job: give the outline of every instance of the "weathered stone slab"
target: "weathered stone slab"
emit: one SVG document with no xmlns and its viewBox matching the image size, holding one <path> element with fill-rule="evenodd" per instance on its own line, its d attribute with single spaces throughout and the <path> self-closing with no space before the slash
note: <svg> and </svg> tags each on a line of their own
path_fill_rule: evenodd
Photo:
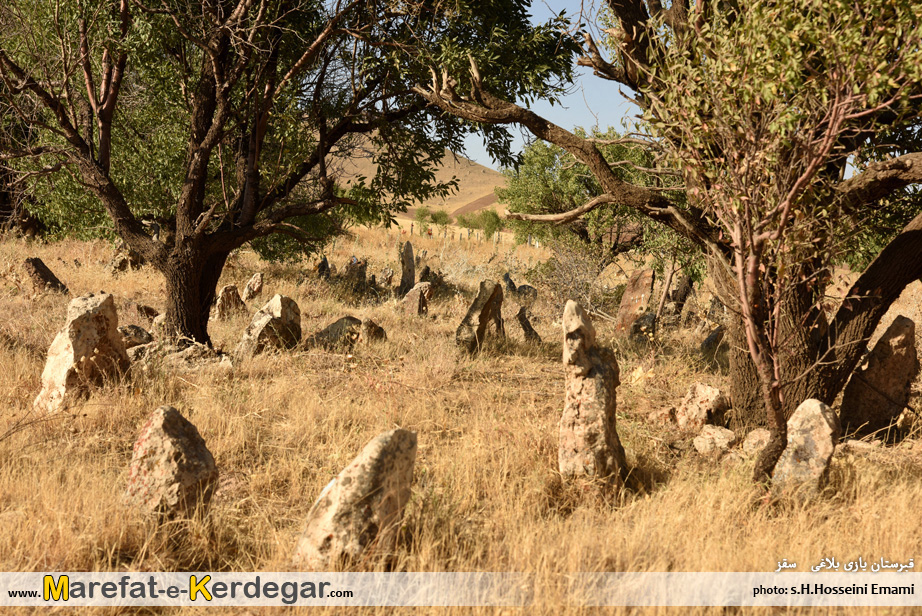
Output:
<svg viewBox="0 0 922 616">
<path fill-rule="evenodd" d="M 540 336 L 530 323 L 527 314 L 527 308 L 524 306 L 520 306 L 519 310 L 516 315 L 516 318 L 522 328 L 526 342 L 533 343 L 541 343 L 541 339 Z"/>
<path fill-rule="evenodd" d="M 431 298 L 433 291 L 431 282 L 419 282 L 405 296 L 401 303 L 406 314 L 414 316 L 420 316 L 428 314 L 429 299 Z"/>
<path fill-rule="evenodd" d="M 631 325 L 629 338 L 634 344 L 643 345 L 651 344 L 655 340 L 656 322 L 656 316 L 654 312 L 648 311 L 639 316 Z"/>
<path fill-rule="evenodd" d="M 693 439 L 693 445 L 698 452 L 704 455 L 722 454 L 730 450 L 738 439 L 734 432 L 725 428 L 708 424 L 704 426 L 698 436 Z"/>
<path fill-rule="evenodd" d="M 306 338 L 303 344 L 305 348 L 321 347 L 330 350 L 351 348 L 360 338 L 362 330 L 362 321 L 352 316 L 344 316 L 320 331 Z"/>
<path fill-rule="evenodd" d="M 331 570 L 362 557 L 369 548 L 387 552 L 393 548 L 397 528 L 402 518 L 404 509 L 410 498 L 417 446 L 416 433 L 399 428 L 380 435 L 367 444 L 360 454 L 334 479 L 324 489 L 308 514 L 304 531 L 298 542 L 293 559 L 295 565 L 321 571 Z"/>
<path fill-rule="evenodd" d="M 276 295 L 256 313 L 244 333 L 235 351 L 235 359 L 239 360 L 262 352 L 266 349 L 291 349 L 299 344 L 301 336 L 301 320 L 299 307 L 293 299 L 280 295 Z"/>
<path fill-rule="evenodd" d="M 183 417 L 174 407 L 162 406 L 152 413 L 145 424 L 134 446 L 126 494 L 126 501 L 149 512 L 158 514 L 166 518 L 187 518 L 193 516 L 198 508 L 207 507 L 218 481 L 218 471 L 213 457 L 195 426 Z"/>
<path fill-rule="evenodd" d="M 86 395 L 91 387 L 116 378 L 130 365 L 122 337 L 118 330 L 118 319 L 113 296 L 105 293 L 76 297 L 68 306 L 67 321 L 50 346 L 46 363 L 42 376 L 42 389 L 34 401 L 34 406 L 41 412 L 53 412 L 61 409 L 70 398 Z"/>
<path fill-rule="evenodd" d="M 768 429 L 760 428 L 755 429 L 748 433 L 743 442 L 741 448 L 745 455 L 756 458 L 769 442 L 771 437 L 771 433 Z"/>
<path fill-rule="evenodd" d="M 326 280 L 330 278 L 332 273 L 331 268 L 326 256 L 323 256 L 321 260 L 318 264 L 316 268 L 317 274 L 319 279 Z"/>
<path fill-rule="evenodd" d="M 68 294 L 69 290 L 44 263 L 40 258 L 27 258 L 24 263 L 24 268 L 26 272 L 33 284 L 34 290 L 38 292 L 49 291 L 58 292 Z"/>
<path fill-rule="evenodd" d="M 788 493 L 801 493 L 808 494 L 819 490 L 824 486 L 830 462 L 841 434 L 841 427 L 838 417 L 829 406 L 817 400 L 808 399 L 799 406 L 788 421 L 787 430 L 787 445 L 773 472 L 773 487 L 777 490 Z"/>
<path fill-rule="evenodd" d="M 260 295 L 264 285 L 264 275 L 260 272 L 256 272 L 249 280 L 245 286 L 242 297 L 243 301 L 251 301 L 255 299 Z"/>
<path fill-rule="evenodd" d="M 629 331 L 632 324 L 638 317 L 647 311 L 652 293 L 655 275 L 653 269 L 637 270 L 631 275 L 624 292 L 617 317 L 616 326 L 620 331 Z"/>
<path fill-rule="evenodd" d="M 566 372 L 566 389 L 564 410 L 559 425 L 559 439 L 558 460 L 560 473 L 566 477 L 584 477 L 613 482 L 619 484 L 626 478 L 627 468 L 625 454 L 616 430 L 616 388 L 620 384 L 618 364 L 610 352 L 596 346 L 596 332 L 588 317 L 580 305 L 571 300 L 567 302 L 563 317 L 564 340 L 563 345 L 563 361 Z"/>
<path fill-rule="evenodd" d="M 126 351 L 134 347 L 147 344 L 153 342 L 153 336 L 141 327 L 134 325 L 125 325 L 117 328 L 122 338 Z"/>
<path fill-rule="evenodd" d="M 724 415 L 730 405 L 726 396 L 716 388 L 700 383 L 694 383 L 689 389 L 685 397 L 676 412 L 676 422 L 681 429 L 699 431 L 707 424 L 724 425 Z"/>
<path fill-rule="evenodd" d="M 214 318 L 218 320 L 227 320 L 239 314 L 243 314 L 248 312 L 247 306 L 241 298 L 236 285 L 225 285 L 219 292 L 215 301 Z"/>
<path fill-rule="evenodd" d="M 400 252 L 401 270 L 401 281 L 397 292 L 399 297 L 403 297 L 407 293 L 416 285 L 415 276 L 415 263 L 413 255 L 413 249 L 412 245 L 408 240 L 402 247 Z"/>
<path fill-rule="evenodd" d="M 368 318 L 362 321 L 361 327 L 360 340 L 364 345 L 375 341 L 384 341 L 387 339 L 385 330 L 376 323 Z"/>
<path fill-rule="evenodd" d="M 920 370 L 915 341 L 915 323 L 904 316 L 898 316 L 877 343 L 859 368 L 852 376 L 844 392 L 840 413 L 841 421 L 846 433 L 870 434 L 887 428 L 896 421 L 909 401 L 911 385 Z"/>
<path fill-rule="evenodd" d="M 456 343 L 469 352 L 473 352 L 479 349 L 485 339 L 488 326 L 493 323 L 497 336 L 505 337 L 502 315 L 503 292 L 501 286 L 493 281 L 485 280 L 480 283 L 479 292 L 469 309 L 456 332 Z"/>
</svg>

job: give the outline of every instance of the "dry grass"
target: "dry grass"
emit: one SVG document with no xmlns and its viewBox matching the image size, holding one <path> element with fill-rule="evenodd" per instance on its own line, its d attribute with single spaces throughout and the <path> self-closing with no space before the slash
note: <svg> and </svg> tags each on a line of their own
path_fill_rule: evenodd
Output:
<svg viewBox="0 0 922 616">
<path fill-rule="evenodd" d="M 415 487 L 396 554 L 356 564 L 355 570 L 442 571 L 523 571 L 551 581 L 570 571 L 773 571 L 780 559 L 809 564 L 824 557 L 905 560 L 922 555 L 916 503 L 922 501 L 922 465 L 906 447 L 884 457 L 838 459 L 833 474 L 833 491 L 806 506 L 765 502 L 750 482 L 751 463 L 728 465 L 697 455 L 688 437 L 648 423 L 648 412 L 677 402 L 695 379 L 722 386 L 726 376 L 708 373 L 693 352 L 697 342 L 689 332 L 668 333 L 654 350 L 629 347 L 600 322 L 600 339 L 615 347 L 621 370 L 618 429 L 642 488 L 615 496 L 563 485 L 556 473 L 556 438 L 563 388 L 556 306 L 536 305 L 534 325 L 546 343 L 528 347 L 509 312 L 509 338 L 471 359 L 453 345 L 454 332 L 481 277 L 497 278 L 511 265 L 514 275 L 541 256 L 525 246 L 491 257 L 488 244 L 468 249 L 414 237 L 429 252 L 431 265 L 451 273 L 449 290 L 437 295 L 428 317 L 406 318 L 391 301 L 355 307 L 339 304 L 321 281 L 296 285 L 302 267 L 262 264 L 250 252 L 234 256 L 221 282 L 242 285 L 256 269 L 267 273 L 263 301 L 275 292 L 292 296 L 300 305 L 305 336 L 346 314 L 372 318 L 387 330 L 388 342 L 359 347 L 351 354 L 313 351 L 261 356 L 225 372 L 213 369 L 187 373 L 141 372 L 96 391 L 90 399 L 45 422 L 30 416 L 31 401 L 38 392 L 44 352 L 64 318 L 66 302 L 56 295 L 33 295 L 21 278 L 20 262 L 27 256 L 39 255 L 77 295 L 100 289 L 162 309 L 162 279 L 149 267 L 113 279 L 103 269 L 111 253 L 106 244 L 69 242 L 48 246 L 11 241 L 0 244 L 0 265 L 5 275 L 0 294 L 7 336 L 0 340 L 1 433 L 15 430 L 0 442 L 0 569 L 5 570 L 194 570 L 285 571 L 306 513 L 323 486 L 376 434 L 399 425 L 419 432 Z M 208 517 L 180 527 L 159 528 L 120 503 L 134 440 L 147 414 L 162 403 L 175 406 L 198 427 L 218 462 L 223 479 Z M 395 236 L 364 230 L 351 240 L 340 240 L 332 261 L 341 266 L 351 254 L 369 257 L 369 274 L 396 263 Z M 245 316 L 211 326 L 215 345 L 230 351 L 247 322 Z M 506 613 L 560 613 L 552 595 L 541 606 Z M 648 613 L 721 613 L 738 609 L 661 610 Z M 845 611 L 815 609 L 810 614 Z M 392 613 L 382 608 L 361 613 Z"/>
</svg>

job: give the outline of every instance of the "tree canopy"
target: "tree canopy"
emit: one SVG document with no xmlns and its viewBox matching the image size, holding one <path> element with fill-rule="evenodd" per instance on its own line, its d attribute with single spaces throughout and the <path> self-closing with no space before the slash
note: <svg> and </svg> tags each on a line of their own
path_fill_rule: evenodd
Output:
<svg viewBox="0 0 922 616">
<path fill-rule="evenodd" d="M 460 150 L 464 135 L 479 129 L 496 159 L 510 161 L 508 133 L 497 127 L 479 127 L 447 114 L 411 93 L 413 87 L 432 78 L 431 66 L 456 67 L 473 53 L 479 62 L 501 66 L 486 79 L 491 89 L 515 99 L 556 96 L 570 69 L 554 25 L 532 27 L 522 0 L 388 3 L 375 0 L 208 0 L 201 2 L 122 0 L 78 0 L 61 4 L 12 0 L 0 6 L 0 66 L 2 114 L 16 116 L 30 128 L 24 135 L 8 133 L 2 156 L 5 166 L 25 178 L 49 177 L 35 188 L 40 213 L 61 227 L 82 229 L 109 228 L 164 274 L 167 282 L 167 327 L 176 334 L 207 343 L 207 319 L 217 280 L 230 251 L 248 242 L 282 234 L 302 246 L 315 246 L 348 219 L 383 223 L 415 201 L 445 194 L 452 186 L 436 182 L 432 169 L 447 149 Z M 344 192 L 337 187 L 340 160 L 369 145 L 379 171 Z M 166 231 L 157 242 L 141 222 L 154 218 Z M 261 239 L 265 254 L 284 255 L 286 247 Z M 524 58 L 545 58 L 538 67 Z"/>
<path fill-rule="evenodd" d="M 760 479 L 769 474 L 785 443 L 785 417 L 807 396 L 831 403 L 860 359 L 864 344 L 887 309 L 908 283 L 922 276 L 922 217 L 906 188 L 922 180 L 922 157 L 917 136 L 922 106 L 921 62 L 922 7 L 911 0 L 757 0 L 741 4 L 675 0 L 667 7 L 658 0 L 609 0 L 596 28 L 603 38 L 583 31 L 577 63 L 592 68 L 596 76 L 627 92 L 644 114 L 648 136 L 629 140 L 658 154 L 659 166 L 681 171 L 683 195 L 636 183 L 619 175 L 619 163 L 608 160 L 596 140 L 553 124 L 514 100 L 490 89 L 483 79 L 492 67 L 478 66 L 442 79 L 472 93 L 468 98 L 448 95 L 434 83 L 414 89 L 425 100 L 469 121 L 492 125 L 516 124 L 572 155 L 595 177 L 601 192 L 566 212 L 553 215 L 513 214 L 516 219 L 546 221 L 574 220 L 602 208 L 625 207 L 666 226 L 696 245 L 707 256 L 722 299 L 737 317 L 731 330 L 731 349 L 747 349 L 746 354 L 731 352 L 734 409 L 743 422 L 762 415 L 772 428 L 772 446 L 765 449 L 755 469 Z M 841 258 L 852 224 L 866 231 L 863 238 L 888 238 L 833 315 L 825 315 L 821 301 L 831 264 Z"/>
</svg>

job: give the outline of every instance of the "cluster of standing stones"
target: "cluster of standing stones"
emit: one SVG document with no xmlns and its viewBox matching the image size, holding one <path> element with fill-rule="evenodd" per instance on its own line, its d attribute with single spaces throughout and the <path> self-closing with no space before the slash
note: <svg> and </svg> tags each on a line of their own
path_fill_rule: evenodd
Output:
<svg viewBox="0 0 922 616">
<path fill-rule="evenodd" d="M 310 511 L 292 560 L 299 568 L 326 569 L 360 557 L 367 549 L 392 547 L 412 486 L 417 440 L 416 433 L 398 428 L 377 436 L 323 490 Z M 823 487 L 837 443 L 844 434 L 872 434 L 891 425 L 908 403 L 909 387 L 919 370 L 913 321 L 899 316 L 875 345 L 846 388 L 840 415 L 818 400 L 805 400 L 788 420 L 788 445 L 774 471 L 773 486 L 787 492 L 817 491 Z M 618 364 L 612 352 L 597 345 L 595 328 L 579 303 L 568 301 L 563 316 L 564 409 L 559 423 L 558 470 L 565 479 L 583 478 L 621 487 L 630 475 L 627 459 L 616 430 L 616 388 L 620 385 Z M 186 518 L 205 512 L 218 484 L 218 466 L 197 429 L 177 409 L 163 405 L 149 416 L 134 446 L 124 501 L 164 519 Z M 73 397 L 85 394 L 92 386 L 116 379 L 155 344 L 150 333 L 137 326 L 119 327 L 113 295 L 98 293 L 72 299 L 65 324 L 50 346 L 35 407 L 44 414 L 59 411 Z M 386 339 L 385 331 L 372 321 L 347 316 L 302 340 L 299 308 L 293 299 L 276 294 L 253 316 L 233 354 L 237 360 L 271 349 L 338 345 Z M 673 425 L 680 430 L 697 434 L 692 443 L 698 452 L 732 460 L 756 456 L 770 439 L 767 429 L 752 430 L 743 440 L 725 427 L 730 407 L 728 397 L 714 387 L 695 382 L 679 406 L 654 413 L 653 419 Z M 466 351 L 475 352 L 489 335 L 503 336 L 503 285 L 485 279 L 456 332 L 456 343 Z M 426 314 L 434 283 L 416 281 L 412 247 L 408 242 L 400 248 L 402 310 L 411 315 Z M 631 277 L 619 313 L 619 328 L 633 327 L 643 316 L 652 288 L 652 276 L 640 271 Z M 242 298 L 234 285 L 224 286 L 215 301 L 215 317 L 221 319 L 246 310 L 246 303 L 261 295 L 264 275 L 256 273 L 245 286 Z M 526 316 L 538 293 L 528 285 L 516 286 L 508 276 L 504 277 L 507 294 L 521 307 L 517 316 L 528 340 L 539 340 Z M 26 262 L 37 289 L 67 293 L 67 289 L 38 258 Z M 366 263 L 355 259 L 342 270 L 357 280 L 365 277 Z M 156 322 L 157 312 L 147 306 L 131 305 L 141 315 Z M 324 259 L 318 268 L 320 277 L 330 277 L 333 268 Z M 396 273 L 385 269 L 380 281 L 388 285 Z M 174 352 L 192 357 L 188 349 Z"/>
</svg>

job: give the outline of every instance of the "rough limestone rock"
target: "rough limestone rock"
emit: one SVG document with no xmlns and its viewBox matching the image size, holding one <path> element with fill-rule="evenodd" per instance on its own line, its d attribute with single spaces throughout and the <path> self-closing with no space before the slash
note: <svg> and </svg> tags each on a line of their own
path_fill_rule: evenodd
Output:
<svg viewBox="0 0 922 616">
<path fill-rule="evenodd" d="M 629 338 L 633 343 L 641 345 L 650 344 L 654 339 L 656 327 L 656 316 L 654 312 L 648 311 L 638 317 L 631 325 Z"/>
<path fill-rule="evenodd" d="M 676 422 L 681 429 L 700 431 L 706 424 L 717 425 L 724 425 L 724 413 L 729 409 L 729 402 L 726 396 L 716 388 L 700 383 L 694 383 L 689 389 L 685 397 L 676 412 Z"/>
<path fill-rule="evenodd" d="M 410 497 L 417 446 L 417 438 L 414 432 L 399 428 L 380 435 L 367 444 L 360 454 L 335 478 L 323 490 L 308 514 L 304 531 L 298 542 L 293 560 L 296 566 L 322 571 L 334 569 L 342 563 L 357 560 L 372 544 L 377 549 L 386 551 L 392 549 L 404 509 Z"/>
<path fill-rule="evenodd" d="M 250 279 L 245 286 L 242 297 L 243 301 L 251 301 L 258 297 L 262 292 L 264 281 L 264 275 L 260 272 L 256 272 Z"/>
<path fill-rule="evenodd" d="M 533 343 L 541 343 L 541 339 L 540 336 L 533 327 L 530 322 L 527 315 L 527 308 L 521 305 L 516 315 L 516 318 L 522 328 L 526 342 Z"/>
<path fill-rule="evenodd" d="M 114 379 L 130 365 L 122 337 L 118 330 L 118 319 L 113 296 L 105 293 L 77 297 L 69 303 L 65 325 L 52 342 L 42 377 L 42 389 L 33 404 L 41 412 L 53 412 L 59 410 L 72 397 L 86 394 L 90 387 Z"/>
<path fill-rule="evenodd" d="M 266 349 L 291 349 L 297 346 L 301 338 L 301 321 L 300 310 L 297 304 L 293 299 L 280 295 L 276 295 L 255 314 L 245 331 L 240 342 L 236 347 L 235 356 L 238 361 L 262 352 Z"/>
<path fill-rule="evenodd" d="M 125 325 L 117 328 L 122 338 L 126 351 L 134 347 L 147 344 L 153 342 L 153 336 L 141 327 L 134 325 Z"/>
<path fill-rule="evenodd" d="M 409 291 L 401 302 L 406 314 L 416 316 L 427 315 L 428 311 L 429 301 L 433 292 L 432 284 L 429 282 L 419 282 Z"/>
<path fill-rule="evenodd" d="M 306 338 L 303 344 L 305 348 L 321 347 L 330 350 L 351 348 L 360 338 L 362 330 L 362 321 L 352 316 L 344 316 L 322 330 Z"/>
<path fill-rule="evenodd" d="M 326 280 L 330 278 L 332 273 L 331 268 L 326 256 L 323 256 L 321 260 L 318 264 L 316 269 L 319 279 Z"/>
<path fill-rule="evenodd" d="M 725 325 L 720 325 L 711 332 L 699 347 L 699 351 L 706 361 L 710 363 L 714 363 L 719 361 L 719 354 L 725 353 L 729 350 L 729 346 L 724 340 L 726 329 Z"/>
<path fill-rule="evenodd" d="M 110 274 L 115 275 L 131 270 L 135 270 L 139 269 L 144 265 L 145 261 L 141 254 L 127 246 L 128 245 L 123 243 L 119 246 L 115 255 L 106 268 Z"/>
<path fill-rule="evenodd" d="M 400 284 L 398 288 L 398 296 L 402 297 L 412 289 L 415 285 L 415 263 L 413 255 L 413 249 L 412 244 L 408 241 L 402 247 L 400 254 L 401 268 L 402 268 Z"/>
<path fill-rule="evenodd" d="M 806 493 L 815 492 L 823 487 L 836 444 L 841 435 L 841 427 L 838 417 L 829 406 L 817 400 L 808 399 L 799 406 L 788 421 L 787 430 L 787 445 L 775 468 L 772 479 L 774 488 L 782 492 L 791 493 L 799 492 Z"/>
<path fill-rule="evenodd" d="M 24 268 L 32 283 L 36 292 L 51 291 L 68 294 L 69 290 L 44 263 L 40 258 L 27 258 L 24 263 Z"/>
<path fill-rule="evenodd" d="M 744 454 L 751 457 L 756 457 L 769 442 L 771 433 L 768 429 L 761 428 L 755 429 L 748 433 L 743 442 L 741 447 Z"/>
<path fill-rule="evenodd" d="M 727 452 L 738 440 L 734 432 L 728 429 L 722 427 L 711 425 L 705 425 L 698 436 L 693 439 L 693 445 L 698 452 L 705 455 L 721 454 Z"/>
<path fill-rule="evenodd" d="M 502 317 L 502 311 L 503 291 L 500 285 L 493 281 L 484 280 L 480 283 L 479 292 L 469 309 L 456 332 L 456 343 L 469 352 L 474 352 L 482 345 L 486 335 L 488 326 L 493 323 L 497 336 L 504 337 L 505 333 Z"/>
<path fill-rule="evenodd" d="M 241 298 L 236 285 L 227 285 L 222 287 L 218 294 L 215 302 L 214 317 L 218 320 L 226 320 L 236 315 L 248 312 L 247 306 Z"/>
<path fill-rule="evenodd" d="M 367 344 L 376 341 L 386 341 L 387 338 L 385 330 L 375 322 L 369 319 L 363 320 L 361 325 L 360 340 L 362 343 Z"/>
<path fill-rule="evenodd" d="M 861 366 L 853 375 L 844 392 L 840 415 L 846 433 L 868 434 L 888 428 L 899 417 L 909 400 L 911 385 L 919 371 L 919 366 L 915 341 L 915 323 L 904 316 L 898 316 L 882 336 Z"/>
<path fill-rule="evenodd" d="M 632 324 L 638 317 L 646 312 L 652 293 L 655 273 L 652 269 L 634 271 L 628 282 L 623 295 L 616 321 L 617 328 L 622 331 L 629 331 Z"/>
<path fill-rule="evenodd" d="M 564 340 L 563 345 L 563 361 L 566 372 L 566 389 L 564 410 L 559 425 L 559 448 L 558 452 L 559 472 L 566 477 L 588 477 L 621 483 L 626 476 L 627 468 L 625 454 L 616 430 L 616 387 L 620 384 L 618 365 L 612 353 L 596 346 L 596 332 L 588 317 L 580 305 L 571 300 L 567 302 L 563 317 Z"/>
<path fill-rule="evenodd" d="M 218 471 L 213 457 L 195 426 L 183 417 L 175 408 L 163 406 L 154 411 L 145 424 L 134 446 L 126 494 L 126 501 L 149 512 L 158 514 L 166 518 L 190 518 L 199 507 L 207 507 L 218 481 Z"/>
<path fill-rule="evenodd" d="M 381 280 L 381 284 L 385 286 L 390 286 L 393 280 L 395 273 L 393 269 L 389 267 L 385 267 L 382 271 L 380 275 Z"/>
</svg>

